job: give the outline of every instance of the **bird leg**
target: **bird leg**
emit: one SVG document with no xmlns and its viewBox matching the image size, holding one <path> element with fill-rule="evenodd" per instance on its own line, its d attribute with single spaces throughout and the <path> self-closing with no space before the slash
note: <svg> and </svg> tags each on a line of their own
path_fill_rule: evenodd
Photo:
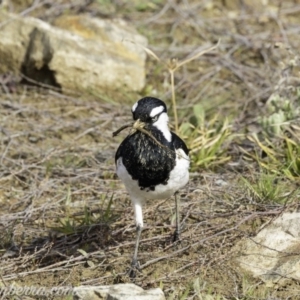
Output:
<svg viewBox="0 0 300 300">
<path fill-rule="evenodd" d="M 175 195 L 175 205 L 176 223 L 176 228 L 173 237 L 173 242 L 180 240 L 180 218 L 179 214 L 180 202 L 180 197 L 178 192 L 176 192 Z"/>
<path fill-rule="evenodd" d="M 131 268 L 129 274 L 129 275 L 131 278 L 135 278 L 136 276 L 136 271 L 139 270 L 139 263 L 137 259 L 139 243 L 142 230 L 142 227 L 139 225 L 137 225 L 136 228 L 136 240 L 134 252 L 133 257 L 131 264 Z"/>
<path fill-rule="evenodd" d="M 129 275 L 131 278 L 135 278 L 136 276 L 136 271 L 139 270 L 139 263 L 137 259 L 138 253 L 139 243 L 141 234 L 143 227 L 143 223 L 142 206 L 140 202 L 136 200 L 134 202 L 133 200 L 135 214 L 136 224 L 136 239 L 134 252 L 133 257 L 131 264 L 131 269 L 130 267 Z"/>
</svg>

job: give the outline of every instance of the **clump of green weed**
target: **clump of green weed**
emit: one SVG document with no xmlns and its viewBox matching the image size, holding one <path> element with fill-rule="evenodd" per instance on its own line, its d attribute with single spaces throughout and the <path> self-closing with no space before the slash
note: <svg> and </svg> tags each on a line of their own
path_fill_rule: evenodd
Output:
<svg viewBox="0 0 300 300">
<path fill-rule="evenodd" d="M 283 172 L 284 170 L 285 175 L 289 177 L 289 178 L 300 177 L 300 144 L 293 140 L 289 138 L 285 138 L 285 143 L 286 145 L 284 153 L 285 155 L 285 166 Z"/>
<path fill-rule="evenodd" d="M 278 176 L 277 174 L 265 172 L 262 171 L 259 175 L 252 178 L 241 177 L 242 183 L 246 189 L 249 198 L 253 203 L 266 204 L 272 204 L 276 203 L 281 204 L 286 204 L 287 202 L 291 202 L 295 199 L 300 196 L 300 188 L 293 188 L 291 184 L 289 184 L 285 181 L 283 177 Z"/>
<path fill-rule="evenodd" d="M 285 136 L 278 138 L 276 142 L 266 136 L 259 139 L 257 135 L 253 134 L 254 135 L 248 137 L 250 141 L 254 142 L 261 150 L 265 158 L 261 159 L 261 155 L 255 154 L 249 154 L 253 159 L 257 161 L 260 167 L 265 170 L 274 174 L 280 175 L 283 174 L 292 180 L 297 180 L 300 176 L 300 145 L 299 141 Z"/>
<path fill-rule="evenodd" d="M 66 216 L 58 219 L 59 226 L 52 228 L 57 231 L 67 235 L 72 234 L 83 232 L 88 227 L 97 224 L 107 224 L 111 222 L 114 218 L 111 207 L 113 199 L 113 193 L 108 200 L 106 194 L 101 198 L 102 206 L 101 213 L 97 213 L 93 212 L 85 205 L 83 214 L 72 214 L 70 211 L 71 197 L 71 193 L 69 188 L 66 196 L 65 206 Z"/>
<path fill-rule="evenodd" d="M 281 68 L 278 71 L 278 84 L 274 87 L 274 91 L 266 103 L 266 108 L 265 115 L 258 118 L 263 130 L 262 135 L 258 137 L 254 135 L 248 138 L 257 144 L 264 154 L 264 160 L 257 156 L 256 159 L 261 167 L 270 172 L 284 175 L 293 180 L 299 180 L 300 174 L 300 129 L 299 125 L 300 105 L 300 89 L 296 80 L 299 71 L 300 63 L 299 55 L 295 55 L 291 49 L 282 44 L 275 47 L 284 52 L 286 58 L 280 61 Z"/>
<path fill-rule="evenodd" d="M 228 119 L 222 119 L 217 115 L 209 119 L 206 116 L 202 104 L 198 104 L 193 107 L 193 113 L 188 122 L 181 124 L 180 128 L 180 132 L 187 142 L 188 145 L 191 150 L 190 152 L 194 167 L 200 167 L 209 168 L 223 164 L 229 160 L 230 160 L 230 156 L 226 152 L 226 147 L 223 145 L 230 140 L 232 135 L 231 126 L 229 123 Z"/>
</svg>

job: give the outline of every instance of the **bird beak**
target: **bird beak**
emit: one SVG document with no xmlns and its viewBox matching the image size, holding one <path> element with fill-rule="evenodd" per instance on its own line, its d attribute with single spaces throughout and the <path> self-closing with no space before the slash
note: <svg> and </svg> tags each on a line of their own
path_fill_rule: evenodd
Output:
<svg viewBox="0 0 300 300">
<path fill-rule="evenodd" d="M 140 119 L 139 119 L 135 121 L 133 125 L 133 129 L 138 130 L 140 128 L 144 128 L 145 127 L 145 123 L 140 121 Z"/>
</svg>

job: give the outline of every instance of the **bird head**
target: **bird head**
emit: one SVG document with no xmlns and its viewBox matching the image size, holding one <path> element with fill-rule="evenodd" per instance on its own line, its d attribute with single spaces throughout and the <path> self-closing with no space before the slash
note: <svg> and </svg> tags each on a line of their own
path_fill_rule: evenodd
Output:
<svg viewBox="0 0 300 300">
<path fill-rule="evenodd" d="M 169 119 L 167 113 L 167 108 L 164 102 L 159 99 L 151 97 L 146 97 L 139 100 L 132 106 L 132 110 L 133 118 L 135 122 L 134 127 L 139 126 L 143 128 L 149 129 L 153 126 L 160 130 L 168 141 L 172 140 L 171 139 L 171 134 L 169 130 L 168 123 Z"/>
</svg>

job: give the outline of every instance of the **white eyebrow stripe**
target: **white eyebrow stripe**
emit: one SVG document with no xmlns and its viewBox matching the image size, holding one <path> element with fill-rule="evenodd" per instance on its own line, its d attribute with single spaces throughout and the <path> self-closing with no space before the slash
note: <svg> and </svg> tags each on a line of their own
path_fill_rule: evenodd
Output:
<svg viewBox="0 0 300 300">
<path fill-rule="evenodd" d="M 157 115 L 163 111 L 164 109 L 164 108 L 162 105 L 160 106 L 153 108 L 150 114 L 150 117 L 153 117 Z"/>
<path fill-rule="evenodd" d="M 138 105 L 138 102 L 136 102 L 132 107 L 132 111 L 133 113 L 136 109 Z"/>
</svg>

